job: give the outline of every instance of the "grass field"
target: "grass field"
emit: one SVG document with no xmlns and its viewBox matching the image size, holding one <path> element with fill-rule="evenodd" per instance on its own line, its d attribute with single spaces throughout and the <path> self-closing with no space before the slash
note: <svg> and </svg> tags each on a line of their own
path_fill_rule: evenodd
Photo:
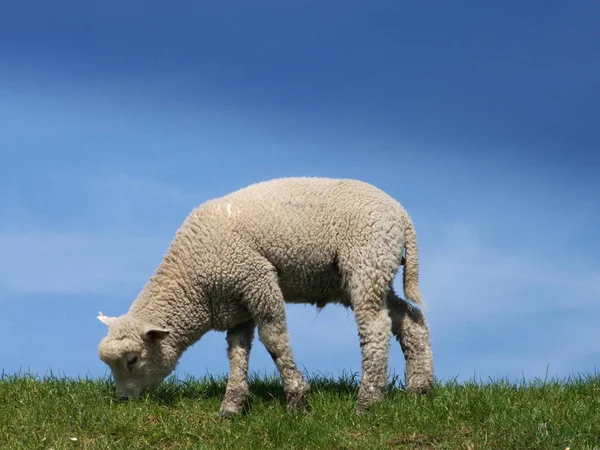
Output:
<svg viewBox="0 0 600 450">
<path fill-rule="evenodd" d="M 247 413 L 231 419 L 221 419 L 218 415 L 219 404 L 225 389 L 226 378 L 176 380 L 170 377 L 154 394 L 133 401 L 121 402 L 115 400 L 111 379 L 76 379 L 3 374 L 0 380 L 0 449 L 201 449 L 205 448 L 236 449 L 471 449 L 485 448 L 504 449 L 600 449 L 600 375 L 587 375 L 576 379 L 511 383 L 504 381 L 439 384 L 431 395 L 415 397 L 406 394 L 401 383 L 392 378 L 388 395 L 383 403 L 364 416 L 357 416 L 353 410 L 359 378 L 347 376 L 340 379 L 309 377 L 312 384 L 309 415 L 293 415 L 286 412 L 281 385 L 276 375 L 263 376 L 253 375 L 251 379 L 252 398 Z"/>
</svg>

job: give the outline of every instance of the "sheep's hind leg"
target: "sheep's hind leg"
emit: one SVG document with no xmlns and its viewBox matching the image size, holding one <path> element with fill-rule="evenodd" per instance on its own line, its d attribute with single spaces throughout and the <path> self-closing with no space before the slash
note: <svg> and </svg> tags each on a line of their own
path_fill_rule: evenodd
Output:
<svg viewBox="0 0 600 450">
<path fill-rule="evenodd" d="M 384 395 L 388 377 L 389 346 L 391 337 L 391 319 L 384 305 L 385 287 L 380 283 L 370 283 L 367 276 L 358 281 L 351 284 L 355 285 L 351 289 L 352 305 L 357 323 L 362 356 L 362 377 L 357 400 L 356 409 L 357 413 L 365 413 L 369 407 L 381 401 Z"/>
<path fill-rule="evenodd" d="M 310 387 L 295 363 L 287 329 L 284 298 L 279 287 L 275 273 L 270 271 L 260 281 L 260 285 L 246 293 L 248 308 L 255 319 L 258 329 L 259 338 L 272 358 L 281 376 L 284 390 L 289 410 L 295 412 L 307 412 L 308 396 L 310 392 Z"/>
<path fill-rule="evenodd" d="M 221 417 L 229 417 L 241 412 L 249 395 L 248 376 L 249 359 L 254 333 L 255 324 L 253 320 L 239 324 L 227 331 L 226 339 L 228 344 L 227 350 L 230 368 L 228 381 L 224 398 L 221 404 L 220 413 Z"/>
<path fill-rule="evenodd" d="M 392 321 L 392 332 L 400 344 L 406 361 L 406 370 L 407 390 L 412 393 L 425 393 L 432 389 L 434 383 L 433 366 L 433 359 L 427 322 L 425 317 L 421 310 L 410 305 L 392 290 L 388 295 L 387 307 Z"/>
</svg>

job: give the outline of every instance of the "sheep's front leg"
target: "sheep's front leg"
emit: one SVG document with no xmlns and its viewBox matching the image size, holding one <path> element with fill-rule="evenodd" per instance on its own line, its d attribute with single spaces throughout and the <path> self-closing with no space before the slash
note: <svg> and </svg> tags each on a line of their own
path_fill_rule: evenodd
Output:
<svg viewBox="0 0 600 450">
<path fill-rule="evenodd" d="M 249 358 L 254 334 L 255 322 L 251 320 L 235 326 L 227 331 L 226 339 L 228 344 L 227 350 L 230 368 L 228 381 L 224 398 L 221 404 L 220 413 L 221 417 L 229 417 L 241 412 L 249 395 L 248 377 Z"/>
<path fill-rule="evenodd" d="M 434 385 L 433 359 L 427 322 L 423 312 L 413 307 L 392 291 L 388 295 L 387 307 L 392 321 L 392 332 L 400 344 L 405 357 L 406 368 L 407 391 L 414 393 L 424 393 L 430 390 Z"/>
<path fill-rule="evenodd" d="M 273 271 L 269 271 L 257 281 L 256 285 L 248 286 L 246 293 L 246 303 L 257 324 L 259 338 L 272 358 L 280 374 L 289 410 L 297 412 L 306 412 L 310 387 L 295 363 L 287 329 L 284 299 L 278 284 L 276 275 Z"/>
<path fill-rule="evenodd" d="M 267 320 L 258 323 L 259 337 L 276 365 L 281 376 L 284 390 L 289 410 L 296 412 L 307 412 L 308 396 L 310 392 L 310 386 L 304 379 L 294 360 L 286 325 L 284 321 Z"/>
</svg>

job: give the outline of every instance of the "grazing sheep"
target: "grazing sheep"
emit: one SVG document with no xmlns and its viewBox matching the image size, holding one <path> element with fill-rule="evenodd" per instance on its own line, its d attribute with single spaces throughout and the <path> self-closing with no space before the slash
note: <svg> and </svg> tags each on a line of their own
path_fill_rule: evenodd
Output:
<svg viewBox="0 0 600 450">
<path fill-rule="evenodd" d="M 310 303 L 320 307 L 336 302 L 352 309 L 356 319 L 362 355 L 362 376 L 356 410 L 362 412 L 382 398 L 387 381 L 389 345 L 391 333 L 397 338 L 405 355 L 408 391 L 425 392 L 433 386 L 433 364 L 427 323 L 423 313 L 396 295 L 392 284 L 400 265 L 404 263 L 403 279 L 405 296 L 416 304 L 423 304 L 418 284 L 418 254 L 415 230 L 408 214 L 398 202 L 377 188 L 358 180 L 298 177 L 277 179 L 251 185 L 222 197 L 208 201 L 193 210 L 178 230 L 162 262 L 125 315 L 110 318 L 100 313 L 98 319 L 108 326 L 108 334 L 99 344 L 99 356 L 110 367 L 119 397 L 135 397 L 158 386 L 175 368 L 182 353 L 210 330 L 226 331 L 230 373 L 220 413 L 225 417 L 241 411 L 249 393 L 247 378 L 249 355 L 255 331 L 278 367 L 290 411 L 306 411 L 309 386 L 296 365 L 290 345 L 286 322 L 285 303 Z"/>
</svg>

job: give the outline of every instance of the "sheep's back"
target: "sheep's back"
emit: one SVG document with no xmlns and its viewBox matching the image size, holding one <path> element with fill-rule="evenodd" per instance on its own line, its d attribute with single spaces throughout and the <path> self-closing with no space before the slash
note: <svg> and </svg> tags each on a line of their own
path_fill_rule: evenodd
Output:
<svg viewBox="0 0 600 450">
<path fill-rule="evenodd" d="M 285 178 L 255 184 L 221 198 L 217 202 L 235 226 L 235 230 L 250 242 L 283 273 L 297 273 L 302 270 L 308 276 L 330 272 L 340 249 L 360 234 L 370 233 L 379 228 L 388 230 L 392 226 L 399 226 L 401 210 L 397 202 L 381 190 L 362 181 L 342 179 L 314 178 Z"/>
</svg>

